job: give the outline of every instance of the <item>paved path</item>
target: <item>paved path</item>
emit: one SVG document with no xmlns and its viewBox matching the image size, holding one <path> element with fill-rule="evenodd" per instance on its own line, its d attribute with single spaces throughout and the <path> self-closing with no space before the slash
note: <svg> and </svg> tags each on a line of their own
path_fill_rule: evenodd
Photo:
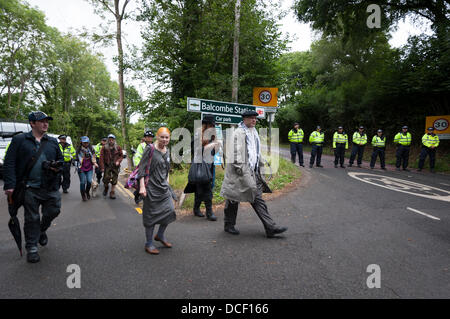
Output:
<svg viewBox="0 0 450 319">
<path fill-rule="evenodd" d="M 167 237 L 175 246 L 171 249 L 161 249 L 161 255 L 153 256 L 144 253 L 144 231 L 141 217 L 122 192 L 115 201 L 100 196 L 86 203 L 82 202 L 78 190 L 78 177 L 73 175 L 70 194 L 63 194 L 63 210 L 48 233 L 49 245 L 40 250 L 41 263 L 29 264 L 20 257 L 6 226 L 8 219 L 4 195 L 0 197 L 0 298 L 264 298 L 450 298 L 450 178 L 446 175 L 359 169 L 334 169 L 330 157 L 324 156 L 324 169 L 301 168 L 304 181 L 291 192 L 268 202 L 268 206 L 277 224 L 290 227 L 286 235 L 278 239 L 265 239 L 262 224 L 248 205 L 241 205 L 238 217 L 239 237 L 223 233 L 223 210 L 216 211 L 219 221 L 211 222 L 192 216 L 181 217 L 167 228 Z M 81 270 L 81 289 L 69 289 L 66 285 L 69 264 L 78 264 Z M 370 274 L 366 268 L 373 263 L 381 268 L 381 288 L 369 289 L 365 283 Z"/>
</svg>

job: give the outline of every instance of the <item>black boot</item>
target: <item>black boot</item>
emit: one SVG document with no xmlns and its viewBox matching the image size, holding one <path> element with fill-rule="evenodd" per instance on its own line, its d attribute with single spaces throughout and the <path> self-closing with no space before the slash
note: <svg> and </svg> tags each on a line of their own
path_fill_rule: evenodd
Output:
<svg viewBox="0 0 450 319">
<path fill-rule="evenodd" d="M 91 185 L 87 186 L 85 193 L 88 201 L 89 200 L 91 199 L 90 193 L 90 190 L 91 186 L 89 186 Z"/>
<path fill-rule="evenodd" d="M 85 201 L 87 201 L 87 199 L 85 191 L 81 191 L 82 200 Z"/>
<path fill-rule="evenodd" d="M 194 207 L 193 210 L 194 215 L 198 217 L 205 217 L 205 215 L 201 213 L 200 209 L 201 203 L 201 202 L 198 197 L 197 193 L 195 193 Z"/>
<path fill-rule="evenodd" d="M 216 221 L 217 219 L 217 218 L 214 214 L 213 210 L 212 209 L 212 200 L 209 200 L 205 202 L 206 210 L 206 218 L 211 221 Z"/>
</svg>

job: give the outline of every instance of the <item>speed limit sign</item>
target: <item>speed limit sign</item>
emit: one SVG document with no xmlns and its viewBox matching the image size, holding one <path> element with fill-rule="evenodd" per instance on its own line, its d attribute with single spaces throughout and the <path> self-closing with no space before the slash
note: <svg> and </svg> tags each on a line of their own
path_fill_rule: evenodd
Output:
<svg viewBox="0 0 450 319">
<path fill-rule="evenodd" d="M 257 87 L 253 89 L 253 105 L 258 106 L 268 106 L 277 107 L 277 98 L 278 88 Z"/>
<path fill-rule="evenodd" d="M 449 122 L 448 120 L 444 118 L 441 118 L 434 121 L 433 126 L 437 131 L 445 131 L 448 127 L 449 129 Z"/>
</svg>

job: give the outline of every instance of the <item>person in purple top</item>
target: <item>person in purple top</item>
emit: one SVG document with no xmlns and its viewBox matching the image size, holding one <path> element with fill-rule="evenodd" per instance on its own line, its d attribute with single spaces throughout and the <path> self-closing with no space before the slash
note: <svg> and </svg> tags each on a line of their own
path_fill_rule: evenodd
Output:
<svg viewBox="0 0 450 319">
<path fill-rule="evenodd" d="M 83 202 L 90 199 L 90 191 L 93 174 L 94 168 L 99 166 L 96 162 L 95 150 L 90 144 L 90 140 L 86 135 L 81 138 L 81 144 L 78 148 L 76 154 L 78 173 L 80 181 L 80 190 Z"/>
</svg>

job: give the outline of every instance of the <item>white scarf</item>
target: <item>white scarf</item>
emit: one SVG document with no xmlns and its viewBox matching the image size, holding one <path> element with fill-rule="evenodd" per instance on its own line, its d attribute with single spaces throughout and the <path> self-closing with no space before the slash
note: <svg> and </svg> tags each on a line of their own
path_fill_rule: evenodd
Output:
<svg viewBox="0 0 450 319">
<path fill-rule="evenodd" d="M 240 122 L 239 125 L 240 128 L 244 129 L 246 136 L 247 147 L 249 163 L 252 169 L 252 170 L 256 170 L 259 161 L 260 153 L 260 141 L 258 133 L 255 127 L 251 128 L 249 128 L 242 122 Z"/>
</svg>

